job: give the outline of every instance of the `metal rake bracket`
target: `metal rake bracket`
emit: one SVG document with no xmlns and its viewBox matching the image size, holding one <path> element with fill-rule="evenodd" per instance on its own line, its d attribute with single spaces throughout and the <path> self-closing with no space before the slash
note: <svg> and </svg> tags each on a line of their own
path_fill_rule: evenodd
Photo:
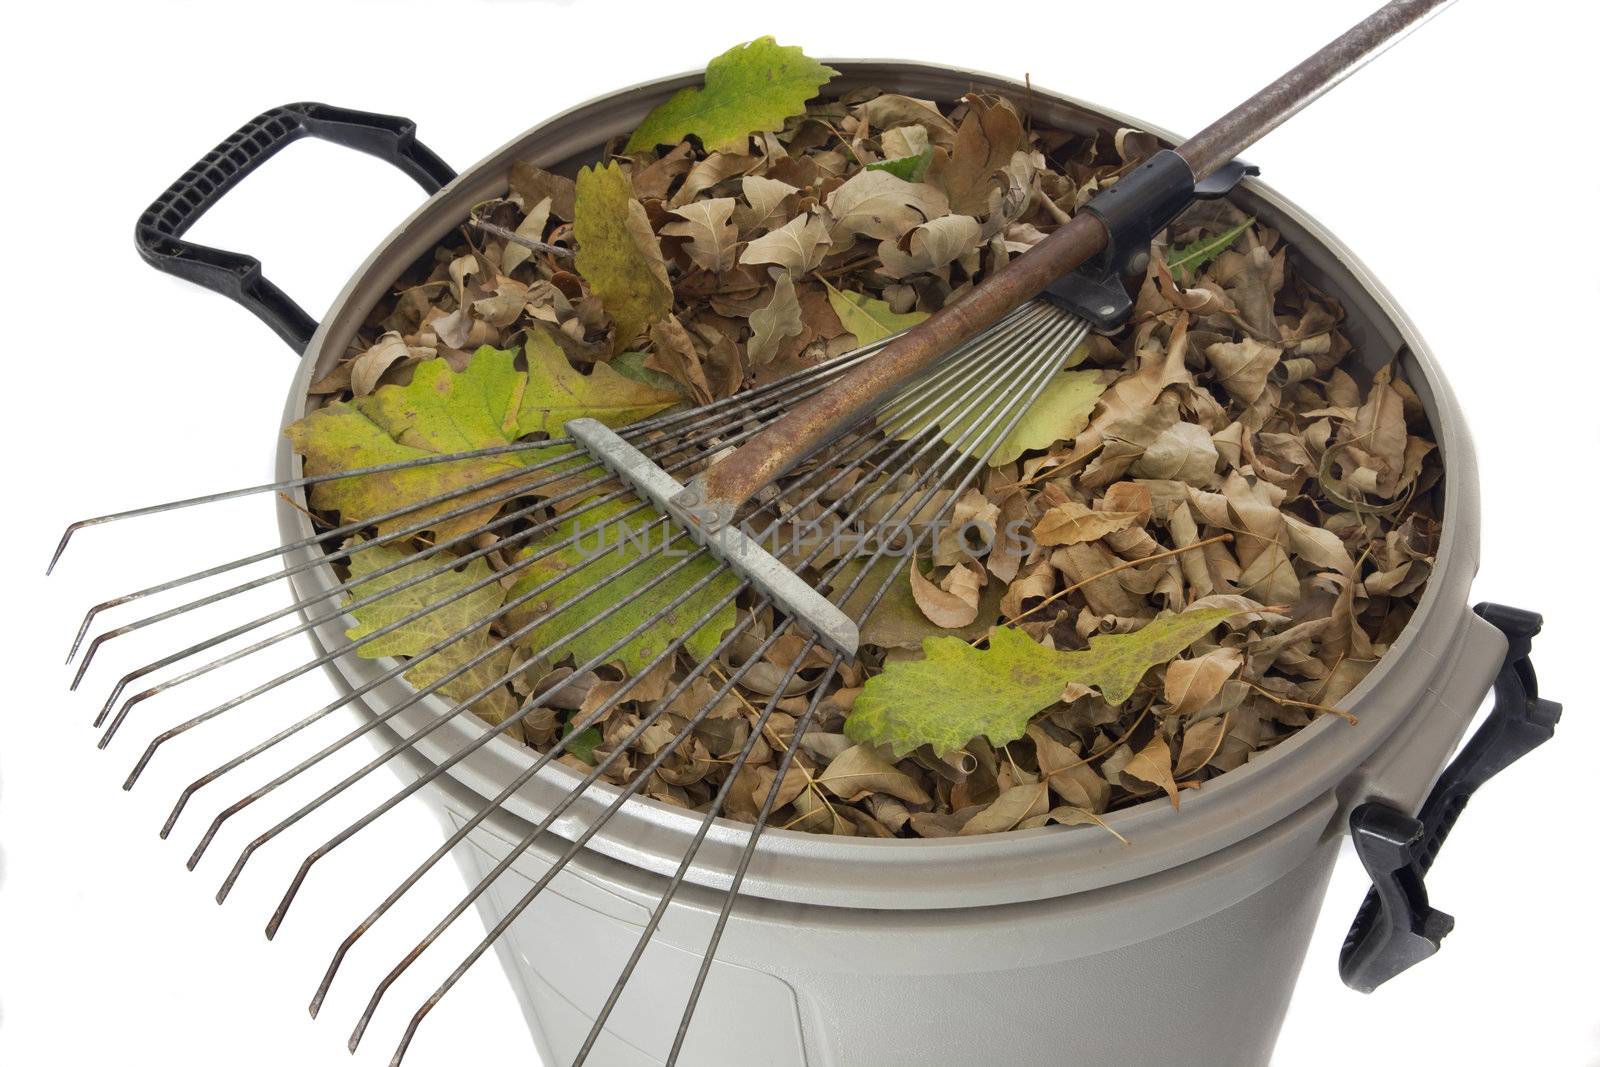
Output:
<svg viewBox="0 0 1600 1067">
<path fill-rule="evenodd" d="M 589 454 L 659 508 L 679 521 L 692 538 L 729 566 L 782 611 L 799 619 L 825 646 L 846 657 L 854 657 L 860 640 L 857 625 L 832 603 L 762 547 L 757 540 L 730 522 L 714 523 L 684 504 L 685 487 L 640 451 L 603 424 L 593 419 L 579 419 L 568 422 L 566 431 L 586 448 Z"/>
</svg>

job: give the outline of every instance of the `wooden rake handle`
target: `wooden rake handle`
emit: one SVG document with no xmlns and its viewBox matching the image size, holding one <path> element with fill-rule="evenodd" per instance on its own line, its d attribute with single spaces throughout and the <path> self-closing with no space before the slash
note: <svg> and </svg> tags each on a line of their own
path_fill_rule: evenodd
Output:
<svg viewBox="0 0 1600 1067">
<path fill-rule="evenodd" d="M 1103 224 L 1090 211 L 1081 212 L 984 283 L 910 330 L 818 394 L 795 406 L 776 422 L 703 472 L 685 505 L 727 518 L 764 486 L 888 399 L 895 391 L 961 343 L 976 336 L 1064 275 L 1082 266 L 1107 246 L 1108 234 Z M 1175 149 L 1200 181 L 1443 8 L 1453 0 L 1393 0 Z"/>
</svg>

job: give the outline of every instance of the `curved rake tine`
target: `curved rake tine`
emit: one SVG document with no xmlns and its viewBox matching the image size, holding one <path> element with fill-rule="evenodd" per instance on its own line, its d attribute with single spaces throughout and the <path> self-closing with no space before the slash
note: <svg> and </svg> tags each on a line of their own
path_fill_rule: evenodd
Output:
<svg viewBox="0 0 1600 1067">
<path fill-rule="evenodd" d="M 227 819 L 358 738 L 370 732 L 458 678 L 463 677 L 498 653 L 510 649 L 558 614 L 652 558 L 642 553 L 639 558 L 612 573 L 605 582 L 591 587 L 583 593 L 539 614 L 496 643 L 361 725 L 222 811 L 214 819 L 189 860 L 190 870 L 195 867 Z M 315 713 L 311 721 L 319 719 L 414 666 L 414 659 L 397 666 Z M 507 672 L 452 708 L 451 715 L 468 708 L 498 687 L 511 681 L 529 668 L 531 660 Z M 506 610 L 514 610 L 567 579 L 575 571 L 564 571 L 518 597 Z M 476 624 L 467 630 L 443 640 L 428 654 L 482 627 Z M 579 568 L 590 565 L 605 553 L 584 561 Z M 687 535 L 681 534 L 668 544 L 684 539 Z M 664 518 L 661 524 L 670 525 Z"/>
<path fill-rule="evenodd" d="M 470 502 L 441 515 L 416 522 L 386 534 L 312 558 L 204 597 L 198 598 L 101 633 L 91 641 L 69 688 L 76 689 L 103 644 L 113 639 L 271 584 L 322 565 L 342 561 L 362 551 L 404 540 L 427 530 L 441 522 L 463 517 L 523 496 L 535 489 L 569 478 L 572 472 L 564 472 L 540 482 L 503 491 L 489 498 Z M 489 523 L 420 550 L 415 555 L 431 555 L 538 510 L 559 498 L 553 497 L 502 516 Z M 559 496 L 566 498 L 616 480 L 609 475 L 603 475 Z M 189 576 L 172 583 L 172 587 L 188 584 Z M 293 606 L 273 617 L 293 612 Z M 579 469 L 593 469 L 598 464 L 589 464 Z M 368 525 L 377 520 L 368 520 L 356 528 Z M 216 641 L 237 635 L 231 632 Z M 398 563 L 388 569 L 397 569 Z"/>
<path fill-rule="evenodd" d="M 311 1015 L 316 1016 L 343 960 L 353 946 L 406 892 L 486 818 L 549 763 L 566 751 L 571 739 L 598 722 L 623 699 L 628 692 L 653 669 L 677 654 L 689 635 L 685 634 L 675 639 L 643 669 L 625 681 L 622 687 L 579 721 L 542 754 L 492 801 L 484 806 L 421 864 L 341 943 L 310 1006 Z M 600 774 L 646 729 L 660 718 L 691 684 L 707 670 L 714 659 L 729 647 L 753 622 L 758 607 L 738 620 L 707 658 L 696 664 L 672 690 L 654 702 L 655 709 L 625 741 L 616 745 L 614 753 L 599 770 Z M 571 804 L 569 799 L 548 815 L 539 825 L 547 828 Z M 739 587 L 723 598 L 714 611 L 733 602 L 746 587 L 742 582 Z M 588 786 L 584 783 L 570 792 L 572 801 Z"/>
<path fill-rule="evenodd" d="M 166 838 L 190 798 L 200 788 L 381 685 L 409 671 L 433 655 L 483 628 L 490 620 L 508 615 L 592 564 L 630 543 L 621 537 L 617 544 L 543 581 L 497 608 L 484 620 L 458 630 L 336 700 L 190 784 L 180 796 L 160 835 Z M 500 652 L 511 648 L 567 605 L 541 613 L 486 650 L 438 678 L 404 702 L 347 735 L 344 740 L 296 766 L 292 773 L 270 782 L 218 815 L 188 863 L 192 870 L 226 818 L 347 743 L 472 670 Z M 195 717 L 157 737 L 149 747 L 141 768 L 160 744 L 230 709 L 225 704 Z M 346 648 L 322 654 L 305 667 L 309 670 L 345 655 Z M 584 536 L 579 532 L 524 562 L 531 563 Z M 646 555 L 608 575 L 606 585 L 640 565 Z M 643 529 L 645 537 L 658 524 L 670 530 L 670 521 L 663 517 Z M 509 682 L 515 675 L 509 672 L 500 681 Z M 375 633 L 358 643 L 380 636 Z M 491 576 L 496 582 L 502 575 L 498 573 Z M 667 544 L 682 540 L 681 534 Z M 631 511 L 617 518 L 624 520 Z"/>
<path fill-rule="evenodd" d="M 461 518 L 526 495 L 536 489 L 567 481 L 583 471 L 598 469 L 600 465 L 575 453 L 557 458 L 556 464 L 579 464 L 527 486 L 520 486 L 464 505 L 373 538 L 300 563 L 102 633 L 92 641 L 71 685 L 75 690 L 103 642 L 326 564 L 346 559 L 362 551 L 409 538 L 447 520 Z M 619 484 L 613 476 L 604 472 L 597 477 L 414 553 L 407 561 L 392 564 L 363 580 L 371 580 L 405 565 L 412 558 L 433 555 L 547 507 L 580 497 L 607 484 Z M 663 457 L 674 455 L 721 434 L 722 427 L 716 425 L 672 442 Z M 300 603 L 313 603 L 351 586 L 349 581 L 317 598 Z M 253 624 L 260 625 L 294 611 L 294 605 Z M 172 588 L 203 576 L 205 571 L 167 584 Z M 374 517 L 356 525 L 357 529 L 383 520 Z M 213 644 L 237 635 L 237 630 L 214 639 Z M 469 487 L 465 493 L 478 492 L 477 488 Z M 233 569 L 231 563 L 220 570 Z M 170 664 L 164 662 L 150 669 Z"/>
<path fill-rule="evenodd" d="M 494 726 L 407 786 L 305 858 L 267 927 L 269 938 L 274 934 L 303 881 L 318 860 L 411 795 L 546 704 L 548 693 L 531 698 L 516 713 Z M 294 813 L 245 847 L 218 896 L 221 900 L 253 852 L 369 772 L 407 749 L 465 709 L 457 707 L 447 716 L 433 721 Z M 727 569 L 718 565 L 601 653 L 574 668 L 575 676 L 603 665 L 656 622 L 710 584 Z M 546 652 L 562 647 L 622 609 L 628 602 L 619 601 L 547 646 Z M 651 581 L 649 589 L 659 585 L 696 560 L 709 555 L 702 550 L 688 556 Z M 470 699 L 474 702 L 482 697 L 481 693 Z"/>
<path fill-rule="evenodd" d="M 156 504 L 74 521 L 67 526 L 47 567 L 47 576 L 60 559 L 74 534 L 84 528 L 239 498 L 266 492 L 281 492 L 346 478 L 394 472 L 442 463 L 474 458 L 483 458 L 558 445 L 571 445 L 567 437 L 533 442 L 515 442 L 505 445 L 460 452 L 433 455 L 406 460 L 261 484 Z"/>
<path fill-rule="evenodd" d="M 532 900 L 582 846 L 615 812 L 629 793 L 623 796 L 597 820 L 507 913 L 452 974 L 422 1006 L 412 1018 L 391 1064 L 399 1063 L 422 1020 L 467 970 L 503 933 Z M 992 427 L 982 428 L 975 425 L 959 436 L 958 440 L 948 444 L 945 455 L 951 458 L 952 469 L 968 458 L 964 448 L 969 437 L 976 433 L 981 440 L 987 439 L 988 447 L 972 466 L 962 485 L 968 485 L 982 469 L 987 459 L 1011 431 L 1026 409 L 1043 389 L 1061 359 L 1056 354 L 1046 350 L 1044 356 L 1035 359 L 1031 369 L 1024 373 L 1023 387 L 1012 397 L 1013 415 L 1001 432 L 995 434 Z M 536 830 L 487 876 L 434 932 L 423 940 L 382 983 L 358 1025 L 350 1043 L 353 1050 L 372 1014 L 381 995 L 399 975 L 442 931 L 451 922 L 497 878 L 525 848 L 531 846 L 531 838 L 541 831 Z M 944 476 L 936 470 L 924 476 L 921 483 L 924 488 L 921 496 L 909 510 L 909 514 L 914 515 L 938 492 Z M 634 959 L 629 965 L 622 979 L 614 989 L 606 1010 L 610 1010 L 632 970 L 633 964 L 642 953 L 649 936 L 648 932 L 637 947 Z M 872 563 L 884 554 L 886 547 L 882 545 L 867 566 L 863 567 L 843 595 L 846 599 L 868 574 Z M 897 571 L 882 583 L 863 615 L 869 614 L 898 573 Z M 1077 324 L 1069 321 L 1054 331 L 1052 341 L 1071 335 Z M 678 733 L 663 752 L 667 753 L 692 732 L 692 723 Z M 822 580 L 826 582 L 841 571 L 847 561 L 842 560 L 835 563 Z M 929 522 L 918 536 L 912 548 L 928 537 L 937 526 Z M 941 515 L 953 509 L 955 498 L 963 490 L 959 489 L 952 494 L 940 510 Z M 634 782 L 641 786 L 657 764 L 636 775 Z M 721 697 L 720 693 L 702 707 L 700 715 L 709 714 L 710 710 Z M 786 760 L 774 785 L 774 790 L 780 784 L 790 762 Z M 953 416 L 958 424 L 968 409 L 964 408 Z M 968 407 L 986 397 L 981 394 L 967 401 Z M 774 630 L 774 635 L 788 628 L 787 620 Z M 917 492 L 914 487 L 902 495 L 902 501 Z M 829 672 L 830 676 L 836 669 L 840 658 L 836 657 Z M 854 514 L 861 512 L 870 502 L 858 505 Z M 674 880 L 672 893 L 681 881 L 681 877 Z M 680 868 L 680 876 L 687 868 L 688 859 Z M 687 1031 L 686 1021 L 680 1026 L 680 1031 Z M 814 701 L 819 700 L 822 691 L 820 687 Z M 709 818 L 703 825 L 703 830 L 709 827 Z M 580 1054 L 579 1062 L 586 1056 L 586 1051 Z M 801 663 L 801 657 L 797 657 L 793 664 Z M 760 657 L 758 652 L 748 663 Z M 708 967 L 708 963 L 703 959 L 702 967 Z M 697 838 L 697 842 L 703 839 L 703 832 Z M 681 1032 L 676 1043 L 681 1044 Z M 591 1032 L 590 1043 L 596 1035 Z M 820 548 L 811 553 L 813 558 Z M 731 896 L 726 906 L 731 907 Z M 795 746 L 791 745 L 789 751 L 793 752 Z M 898 503 L 890 514 L 899 508 Z M 691 1000 L 690 1012 L 695 1001 Z M 674 1061 L 678 1053 L 674 1050 Z"/>
<path fill-rule="evenodd" d="M 815 637 L 809 639 L 793 658 L 775 691 L 765 703 L 746 740 L 713 799 L 667 888 L 654 909 L 618 979 L 572 1063 L 572 1067 L 577 1067 L 586 1061 L 604 1025 L 652 938 L 671 901 L 684 880 L 711 826 L 720 813 L 735 782 L 754 750 L 782 695 L 816 645 Z M 804 718 L 796 724 L 796 731 L 785 751 L 761 813 L 766 818 L 787 773 L 800 738 L 832 677 L 832 668 L 815 691 Z M 836 655 L 834 661 L 835 668 L 842 658 Z"/>
<path fill-rule="evenodd" d="M 95 618 L 106 610 L 299 549 L 319 544 L 472 494 L 561 464 L 580 463 L 577 467 L 523 488 L 518 492 L 481 500 L 374 540 L 380 544 L 426 529 L 428 525 L 464 515 L 598 467 L 597 463 L 582 462 L 585 454 L 573 447 L 569 437 L 550 440 L 426 458 L 422 461 L 380 465 L 274 484 L 266 488 L 282 488 L 420 465 L 530 448 L 561 447 L 567 451 L 544 462 L 504 472 L 365 519 L 348 522 L 330 530 L 102 602 L 89 609 L 79 627 L 67 658 L 70 664 Z M 676 421 L 694 413 L 695 433 L 677 443 L 677 449 L 711 438 L 750 414 L 764 400 L 787 403 L 819 391 L 828 377 L 848 368 L 830 363 L 809 372 L 798 372 L 766 387 L 694 409 L 666 421 Z M 122 514 L 127 517 L 260 491 L 261 486 Z M 664 420 L 660 418 L 632 424 L 620 430 L 624 437 L 637 437 Z M 704 418 L 711 410 L 740 409 L 709 422 Z"/>
<path fill-rule="evenodd" d="M 67 526 L 47 566 L 47 574 L 52 572 L 76 532 L 89 527 L 269 492 L 281 492 L 345 478 L 393 472 L 466 459 L 490 457 L 561 444 L 569 444 L 571 439 L 557 438 L 536 442 L 516 442 L 473 450 L 428 456 L 330 473 L 306 476 L 165 502 L 74 521 Z M 631 424 L 620 431 L 626 436 L 666 429 L 685 422 L 698 421 L 711 412 L 782 392 L 796 384 L 822 380 L 836 375 L 887 344 L 889 337 L 844 354 L 816 367 L 796 372 L 758 388 L 680 412 L 671 412 Z"/>
<path fill-rule="evenodd" d="M 744 846 L 693 983 L 665 1065 L 671 1067 L 676 1064 L 717 949 L 761 835 L 768 824 L 779 792 L 800 747 L 799 742 L 809 728 L 824 694 L 843 660 L 836 654 L 803 714 L 796 722 L 791 742 L 780 759 L 774 778 Z M 680 885 L 687 867 L 687 859 L 658 905 L 620 981 L 616 985 L 572 1066 L 578 1067 L 585 1062 L 592 1047 L 670 901 Z M 694 840 L 696 850 L 709 827 L 709 820 Z M 723 789 L 733 782 L 731 776 Z"/>
<path fill-rule="evenodd" d="M 544 523 L 461 557 L 451 557 L 433 569 L 375 593 L 367 594 L 247 646 L 214 659 L 129 698 L 100 741 L 100 748 L 105 747 L 135 705 L 212 671 L 367 606 L 393 596 L 463 565 L 545 532 L 553 524 L 587 512 L 600 505 L 629 494 L 625 488 Z M 511 564 L 503 571 L 492 573 L 414 611 L 372 633 L 331 650 L 211 709 L 170 732 L 174 736 L 329 662 L 374 641 L 533 564 L 596 531 L 580 531 Z M 336 588 L 207 640 L 213 645 L 341 592 L 353 590 L 413 562 L 410 557 L 360 578 L 348 580 Z M 193 645 L 135 673 L 147 672 L 180 660 L 203 649 Z M 620 524 L 644 508 L 640 504 L 594 528 L 603 531 L 612 523 Z M 153 746 L 136 769 L 134 778 L 153 752 Z M 157 742 L 171 739 L 163 734 Z"/>
<path fill-rule="evenodd" d="M 371 517 L 350 521 L 328 530 L 107 600 L 90 607 L 80 625 L 66 660 L 71 663 L 95 619 L 107 610 L 272 558 L 347 536 L 370 526 L 378 526 L 409 514 L 435 507 L 461 497 L 479 493 L 502 483 L 521 479 L 555 465 L 568 464 L 581 459 L 581 454 L 571 450 L 565 437 L 552 442 L 538 442 L 541 447 L 559 445 L 569 450 L 544 462 L 499 473 L 478 482 L 474 482 Z M 478 500 L 470 507 L 430 518 L 428 524 L 444 521 L 526 493 L 595 466 L 591 464 L 576 471 L 568 471 L 490 500 Z M 421 523 L 401 532 L 385 535 L 383 543 L 428 527 Z"/>
<path fill-rule="evenodd" d="M 789 620 L 779 623 L 746 663 L 734 672 L 711 700 L 705 701 L 692 719 L 634 776 L 609 807 L 570 846 L 480 942 L 412 1018 L 391 1063 L 398 1066 L 423 1019 L 479 957 L 491 947 L 518 916 L 615 813 L 636 792 L 708 715 L 715 706 L 790 628 Z M 437 925 L 380 984 L 350 1039 L 349 1046 L 354 1053 L 385 989 L 483 892 L 530 846 L 551 820 L 547 817 L 536 830 L 524 836 L 517 846 L 453 908 L 448 918 Z M 618 758 L 624 750 L 620 745 L 603 766 Z M 585 783 L 603 774 L 603 767 L 597 766 Z M 576 790 L 562 801 L 566 804 L 576 801 Z"/>
</svg>

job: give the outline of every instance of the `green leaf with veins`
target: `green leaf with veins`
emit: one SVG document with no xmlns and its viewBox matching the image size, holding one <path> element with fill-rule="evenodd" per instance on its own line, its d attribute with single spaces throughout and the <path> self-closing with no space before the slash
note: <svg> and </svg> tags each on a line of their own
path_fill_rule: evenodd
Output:
<svg viewBox="0 0 1600 1067">
<path fill-rule="evenodd" d="M 445 552 L 423 557 L 386 543 L 363 547 L 348 557 L 353 585 L 346 604 L 392 589 L 394 593 L 351 611 L 358 624 L 345 632 L 350 641 L 358 641 L 431 606 L 436 607 L 379 638 L 357 646 L 357 655 L 369 660 L 389 656 L 415 656 L 448 637 L 464 635 L 439 651 L 419 661 L 405 673 L 405 678 L 420 690 L 489 649 L 496 642 L 488 627 L 505 600 L 505 590 L 494 580 L 446 605 L 443 601 L 491 575 L 489 565 L 481 558 L 431 577 L 421 577 L 453 560 Z M 449 701 L 461 701 L 492 685 L 491 691 L 476 701 L 473 711 L 493 724 L 504 720 L 516 710 L 517 702 L 501 680 L 510 668 L 512 651 L 508 646 L 443 685 L 436 691 Z M 363 582 L 365 577 L 396 563 L 404 564 L 386 574 Z M 406 589 L 396 588 L 413 579 L 421 579 Z"/>
<path fill-rule="evenodd" d="M 1160 618 L 1131 633 L 1092 637 L 1086 650 L 1065 652 L 1049 649 L 1015 628 L 1001 627 L 992 632 L 987 649 L 977 649 L 954 637 L 930 637 L 923 642 L 923 659 L 889 662 L 880 674 L 868 680 L 845 723 L 845 734 L 857 742 L 888 745 L 898 758 L 925 744 L 942 756 L 981 735 L 998 747 L 1023 736 L 1032 717 L 1057 702 L 1070 682 L 1093 686 L 1113 706 L 1127 700 L 1149 669 L 1167 663 L 1235 612 L 1234 608 L 1206 608 Z"/>
<path fill-rule="evenodd" d="M 722 567 L 708 556 L 697 557 L 667 579 L 657 581 L 697 549 L 686 536 L 672 541 L 677 529 L 666 524 L 661 514 L 647 506 L 623 519 L 622 514 L 638 504 L 619 499 L 570 516 L 519 554 L 519 559 L 535 555 L 576 536 L 576 540 L 525 566 L 509 594 L 513 599 L 552 579 L 560 579 L 532 601 L 514 612 L 510 624 L 515 629 L 569 601 L 573 603 L 536 626 L 526 640 L 534 655 L 544 657 L 547 646 L 572 634 L 611 607 L 621 604 L 621 609 L 565 643 L 550 656 L 555 663 L 570 655 L 580 664 L 602 654 L 700 580 Z M 684 649 L 698 661 L 708 656 L 737 617 L 732 600 L 690 633 L 690 627 L 740 584 L 730 571 L 722 570 L 711 581 L 608 657 L 607 662 L 619 663 L 631 674 L 641 670 L 677 636 L 689 633 Z M 649 558 L 619 575 L 643 555 Z"/>
<path fill-rule="evenodd" d="M 1255 222 L 1254 217 L 1249 217 L 1236 226 L 1220 234 L 1202 238 L 1183 246 L 1170 249 L 1167 258 L 1167 265 L 1174 275 L 1184 279 L 1193 279 L 1206 264 L 1229 248 L 1238 237 Z"/>
<path fill-rule="evenodd" d="M 325 406 L 294 423 L 285 431 L 295 451 L 305 456 L 305 474 L 316 475 L 503 445 L 533 433 L 560 435 L 567 420 L 587 416 L 616 427 L 653 414 L 679 402 L 678 395 L 624 377 L 599 363 L 588 376 L 578 373 L 550 338 L 531 333 L 526 372 L 515 368 L 516 351 L 482 346 L 459 374 L 443 358 L 419 363 L 409 384 L 384 386 L 370 395 Z M 448 491 L 465 491 L 447 501 L 379 524 L 383 534 L 427 520 L 512 488 L 510 480 L 479 490 L 465 492 L 481 482 L 561 455 L 556 449 L 532 449 L 323 482 L 311 487 L 311 506 L 338 513 L 344 522 L 369 518 Z M 492 518 L 497 504 L 436 523 L 431 529 L 440 541 L 471 530 Z M 555 482 L 536 492 L 549 497 L 564 487 Z M 542 480 L 558 469 L 545 467 L 534 480 Z"/>
<path fill-rule="evenodd" d="M 659 145 L 674 145 L 689 135 L 697 136 L 708 152 L 735 146 L 751 133 L 780 131 L 788 118 L 804 112 L 806 103 L 838 72 L 804 55 L 799 47 L 778 45 L 773 37 L 767 36 L 733 48 L 711 60 L 705 70 L 704 87 L 686 87 L 652 110 L 630 137 L 624 152 L 633 153 L 652 149 Z"/>
<path fill-rule="evenodd" d="M 613 353 L 619 353 L 646 331 L 650 324 L 669 315 L 673 304 L 673 292 L 656 235 L 641 203 L 634 197 L 631 177 L 615 162 L 582 169 L 577 176 L 573 233 L 578 245 L 573 265 L 614 322 Z"/>
</svg>

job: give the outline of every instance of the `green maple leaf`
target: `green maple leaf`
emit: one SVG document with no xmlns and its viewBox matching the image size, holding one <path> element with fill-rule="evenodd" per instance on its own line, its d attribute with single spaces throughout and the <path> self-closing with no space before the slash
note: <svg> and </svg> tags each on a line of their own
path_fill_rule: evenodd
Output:
<svg viewBox="0 0 1600 1067">
<path fill-rule="evenodd" d="M 386 386 L 367 396 L 328 405 L 295 422 L 285 432 L 296 451 L 305 457 L 305 474 L 316 475 L 507 444 L 532 433 L 559 435 L 568 419 L 587 416 L 615 426 L 633 422 L 679 402 L 679 396 L 627 378 L 598 363 L 589 376 L 578 373 L 550 339 L 532 334 L 525 372 L 515 368 L 516 351 L 480 347 L 465 370 L 457 374 L 443 358 L 420 363 L 410 383 Z M 494 476 L 553 458 L 554 450 L 540 449 L 431 464 L 410 469 L 323 482 L 311 487 L 311 504 L 352 521 L 378 515 L 447 491 L 464 490 Z M 381 533 L 418 523 L 510 488 L 510 481 L 384 522 Z M 441 540 L 463 533 L 486 521 L 495 509 L 490 508 L 440 521 L 433 531 Z M 548 496 L 560 487 L 556 482 L 540 491 Z"/>
<path fill-rule="evenodd" d="M 1063 652 L 1046 648 L 1019 630 L 1003 626 L 992 632 L 987 649 L 976 649 L 956 637 L 930 637 L 923 642 L 923 659 L 890 662 L 857 696 L 844 730 L 856 742 L 888 745 L 898 758 L 925 744 L 941 755 L 960 747 L 981 734 L 997 747 L 1023 736 L 1031 717 L 1058 701 L 1065 686 L 1074 682 L 1095 687 L 1110 704 L 1120 704 L 1131 696 L 1148 669 L 1168 662 L 1236 611 L 1230 608 L 1207 608 L 1158 619 L 1131 633 L 1093 637 L 1086 650 Z"/>
<path fill-rule="evenodd" d="M 573 227 L 578 246 L 574 266 L 611 317 L 615 327 L 612 351 L 619 353 L 646 331 L 649 324 L 666 316 L 672 308 L 673 294 L 657 239 L 642 205 L 634 198 L 630 176 L 615 162 L 583 169 L 577 177 Z"/>
<path fill-rule="evenodd" d="M 804 55 L 798 46 L 779 46 L 773 37 L 766 36 L 733 48 L 707 63 L 703 88 L 685 87 L 650 112 L 631 136 L 624 151 L 632 153 L 675 144 L 690 135 L 697 136 L 708 152 L 731 147 L 752 133 L 779 131 L 787 118 L 803 113 L 806 103 L 838 72 Z"/>
<path fill-rule="evenodd" d="M 827 287 L 829 303 L 846 330 L 855 336 L 859 345 L 866 345 L 890 336 L 921 322 L 929 317 L 929 313 L 917 311 L 895 313 L 886 301 L 870 297 L 862 292 L 842 292 L 824 282 Z"/>
<path fill-rule="evenodd" d="M 1199 239 L 1189 244 L 1169 250 L 1167 264 L 1175 276 L 1194 278 L 1205 265 L 1230 247 L 1240 234 L 1255 223 L 1254 217 L 1249 217 L 1245 221 L 1221 234 Z"/>
<path fill-rule="evenodd" d="M 495 644 L 488 625 L 505 600 L 504 588 L 493 581 L 445 605 L 444 600 L 491 575 L 484 558 L 424 579 L 422 575 L 450 561 L 443 553 L 416 559 L 404 549 L 384 544 L 365 546 L 349 557 L 353 585 L 346 604 L 389 590 L 396 592 L 351 611 L 358 624 L 345 632 L 347 637 L 356 642 L 431 605 L 437 608 L 399 626 L 391 632 L 357 647 L 358 656 L 370 659 L 392 656 L 417 656 L 440 641 L 458 634 L 465 635 L 417 663 L 404 674 L 415 687 L 425 688 Z M 500 682 L 511 667 L 511 650 L 506 648 L 442 685 L 436 692 L 451 701 L 461 701 L 490 686 L 497 686 L 474 704 L 473 711 L 494 724 L 514 713 L 518 703 Z M 405 564 L 377 578 L 361 582 L 367 575 L 397 563 Z M 416 584 L 402 590 L 395 587 L 417 578 Z"/>
<path fill-rule="evenodd" d="M 865 170 L 883 170 L 908 182 L 921 182 L 926 176 L 933 158 L 933 146 L 927 145 L 917 154 L 867 163 Z"/>
<path fill-rule="evenodd" d="M 560 647 L 555 658 L 573 657 L 580 664 L 599 655 L 720 565 L 708 557 L 697 558 L 666 580 L 656 581 L 696 549 L 686 537 L 671 543 L 660 513 L 648 507 L 623 520 L 617 517 L 636 504 L 620 499 L 569 517 L 520 554 L 525 558 L 577 534 L 579 539 L 522 568 L 509 594 L 514 599 L 569 570 L 573 573 L 512 614 L 510 623 L 515 629 L 591 589 L 599 590 L 534 627 L 526 641 L 535 654 L 620 602 L 625 606 Z M 632 673 L 642 670 L 675 636 L 685 632 L 739 585 L 738 579 L 726 570 L 608 658 Z M 736 619 L 736 607 L 731 601 L 691 633 L 683 648 L 698 660 L 707 657 Z M 651 558 L 613 579 L 613 575 L 639 560 L 641 552 Z"/>
</svg>

